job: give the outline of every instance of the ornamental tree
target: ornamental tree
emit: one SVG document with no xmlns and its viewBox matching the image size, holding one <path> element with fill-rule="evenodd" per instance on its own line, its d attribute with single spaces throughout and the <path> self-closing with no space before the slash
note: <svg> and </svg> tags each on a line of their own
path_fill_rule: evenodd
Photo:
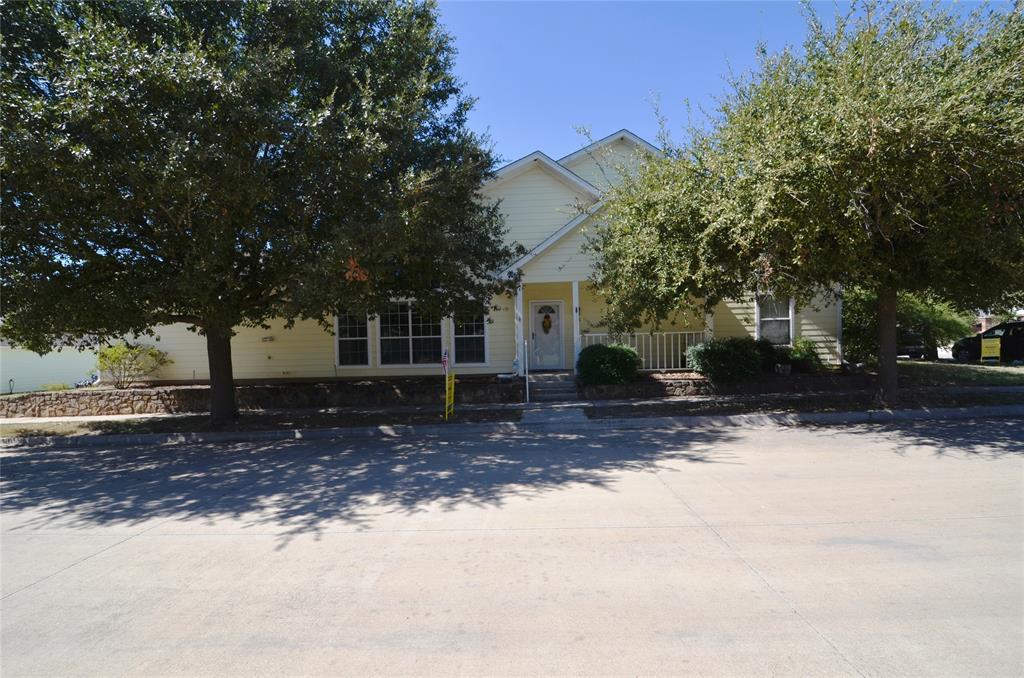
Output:
<svg viewBox="0 0 1024 678">
<path fill-rule="evenodd" d="M 754 291 L 795 298 L 801 304 L 848 287 L 863 287 L 875 294 L 882 394 L 889 403 L 897 399 L 896 354 L 897 295 L 906 293 L 951 300 L 962 308 L 1010 307 L 1024 295 L 1024 29 L 1022 10 L 999 12 L 982 8 L 966 18 L 939 6 L 859 4 L 829 29 L 808 9 L 808 35 L 801 52 L 789 50 L 773 56 L 762 53 L 755 72 L 732 81 L 709 124 L 661 158 L 649 160 L 613 192 L 594 245 L 599 261 L 595 280 L 610 302 L 610 320 L 622 326 L 663 318 L 679 305 L 702 303 L 706 306 Z"/>
<path fill-rule="evenodd" d="M 3 4 L 3 236 L 3 335 L 11 341 L 41 353 L 80 340 L 95 344 L 150 331 L 154 325 L 182 322 L 205 336 L 208 348 L 213 422 L 222 423 L 235 415 L 230 345 L 234 327 L 264 325 L 270 318 L 315 318 L 328 328 L 330 317 L 342 309 L 373 314 L 393 297 L 416 297 L 430 312 L 481 311 L 489 298 L 509 285 L 494 275 L 519 253 L 504 242 L 500 215 L 477 191 L 495 166 L 490 152 L 465 124 L 472 103 L 451 71 L 455 52 L 432 3 L 249 1 L 206 3 L 163 1 L 83 3 L 41 1 Z"/>
</svg>

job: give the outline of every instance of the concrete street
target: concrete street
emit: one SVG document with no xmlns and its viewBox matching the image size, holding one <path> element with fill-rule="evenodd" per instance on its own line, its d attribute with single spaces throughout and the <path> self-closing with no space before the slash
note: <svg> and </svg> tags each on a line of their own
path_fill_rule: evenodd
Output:
<svg viewBox="0 0 1024 678">
<path fill-rule="evenodd" d="M 502 674 L 874 676 L 1019 676 L 1024 668 L 1024 419 L 994 419 L 835 427 L 726 427 L 674 430 L 475 434 L 441 438 L 2 451 L 0 672 L 4 676 Z"/>
</svg>

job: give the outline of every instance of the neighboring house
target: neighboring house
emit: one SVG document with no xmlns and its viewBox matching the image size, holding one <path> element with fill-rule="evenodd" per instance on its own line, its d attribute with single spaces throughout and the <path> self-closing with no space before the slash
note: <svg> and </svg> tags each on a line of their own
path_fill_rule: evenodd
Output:
<svg viewBox="0 0 1024 678">
<path fill-rule="evenodd" d="M 51 352 L 42 356 L 26 349 L 13 348 L 6 342 L 0 339 L 0 392 L 5 393 L 39 390 L 45 385 L 53 385 L 64 384 L 70 386 L 77 382 L 85 381 L 89 375 L 96 372 L 97 355 L 92 351 L 79 351 L 72 348 Z"/>
<path fill-rule="evenodd" d="M 529 360 L 530 370 L 572 370 L 579 350 L 588 345 L 616 340 L 636 345 L 647 369 L 677 369 L 683 366 L 686 348 L 711 336 L 763 336 L 783 345 L 803 336 L 816 342 L 823 359 L 834 363 L 840 361 L 840 307 L 823 303 L 797 312 L 791 300 L 749 299 L 720 303 L 708 317 L 674 316 L 655 333 L 645 326 L 630 334 L 612 338 L 601 324 L 602 301 L 589 284 L 593 256 L 584 250 L 585 232 L 601 208 L 602 191 L 618 178 L 615 167 L 627 167 L 645 153 L 657 154 L 660 150 L 624 129 L 556 161 L 539 151 L 504 166 L 483 190 L 485 197 L 501 201 L 509 239 L 522 243 L 529 252 L 513 265 L 522 273 L 522 286 L 515 296 L 496 298 L 488 317 L 431 318 L 418 315 L 413 301 L 396 301 L 376 319 L 350 314 L 335 319 L 335 337 L 310 320 L 285 330 L 282 322 L 271 322 L 271 330 L 240 328 L 232 341 L 233 371 L 237 380 L 296 379 L 439 374 L 442 351 L 448 350 L 455 370 L 461 374 L 509 373 Z M 187 331 L 185 325 L 157 327 L 158 344 L 174 362 L 160 373 L 164 381 L 204 380 L 209 376 L 204 338 Z M 524 355 L 524 341 L 529 343 L 529 356 Z"/>
</svg>

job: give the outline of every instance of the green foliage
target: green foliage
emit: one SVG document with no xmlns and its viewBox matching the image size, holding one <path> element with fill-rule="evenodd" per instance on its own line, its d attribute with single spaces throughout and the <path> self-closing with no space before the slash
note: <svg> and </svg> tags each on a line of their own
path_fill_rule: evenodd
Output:
<svg viewBox="0 0 1024 678">
<path fill-rule="evenodd" d="M 117 389 L 127 388 L 139 381 L 157 374 L 161 368 L 171 363 L 165 352 L 154 347 L 125 342 L 101 347 L 97 353 L 97 367 L 103 380 L 108 381 Z"/>
<path fill-rule="evenodd" d="M 641 366 L 641 361 L 636 351 L 631 347 L 617 344 L 605 345 L 596 344 L 581 349 L 577 364 L 577 375 L 584 384 L 616 384 L 627 383 L 634 380 Z"/>
<path fill-rule="evenodd" d="M 42 384 L 40 388 L 44 391 L 59 391 L 68 390 L 72 387 L 68 384 L 64 383 L 48 383 L 46 384 Z"/>
<path fill-rule="evenodd" d="M 689 347 L 687 351 L 687 366 L 701 373 L 713 383 L 728 383 L 756 379 L 762 368 L 762 356 L 755 341 L 749 338 L 731 338 L 716 339 Z"/>
<path fill-rule="evenodd" d="M 28 0 L 0 5 L 3 34 L 2 171 L 4 336 L 41 354 L 63 343 L 102 343 L 178 321 L 207 334 L 214 390 L 231 397 L 230 351 L 224 349 L 235 326 L 263 326 L 270 318 L 315 318 L 328 329 L 337 310 L 374 313 L 394 297 L 416 297 L 421 307 L 436 313 L 481 312 L 493 295 L 511 287 L 494 275 L 521 253 L 506 243 L 498 207 L 483 200 L 478 191 L 496 163 L 484 140 L 467 128 L 471 103 L 453 72 L 454 47 L 431 2 L 234 0 L 214 3 L 113 1 L 97 3 Z"/>
<path fill-rule="evenodd" d="M 761 360 L 761 369 L 765 372 L 773 372 L 776 365 L 787 365 L 791 363 L 791 355 L 789 347 L 775 345 L 770 341 L 766 339 L 759 339 L 755 341 L 755 345 Z"/>
<path fill-rule="evenodd" d="M 901 330 L 920 334 L 927 350 L 935 350 L 971 333 L 974 315 L 959 310 L 949 303 L 929 298 L 919 294 L 905 293 L 898 296 L 897 305 L 897 322 Z M 862 288 L 853 288 L 843 292 L 843 346 L 845 358 L 852 362 L 876 362 L 878 353 L 878 332 L 877 317 L 874 310 L 877 305 L 877 295 Z"/>
<path fill-rule="evenodd" d="M 859 286 L 884 292 L 887 301 L 895 290 L 955 301 L 960 308 L 1010 307 L 1024 303 L 1024 90 L 1020 65 L 1024 47 L 1024 10 L 980 8 L 967 18 L 939 4 L 864 2 L 834 22 L 823 22 L 808 8 L 808 30 L 803 52 L 762 53 L 757 71 L 733 80 L 706 128 L 692 130 L 685 145 L 669 147 L 664 157 L 651 159 L 610 194 L 604 223 L 592 242 L 598 258 L 596 282 L 610 305 L 609 320 L 619 327 L 657 321 L 685 302 L 711 310 L 720 299 L 736 299 L 752 291 L 766 291 L 804 305 L 818 294 Z M 895 378 L 895 359 L 885 361 L 885 374 Z M 887 306 L 880 308 L 889 331 L 893 322 Z"/>
<path fill-rule="evenodd" d="M 817 351 L 815 342 L 807 338 L 802 337 L 795 340 L 789 352 L 792 364 L 797 372 L 811 372 L 819 370 L 824 366 L 821 358 Z"/>
</svg>

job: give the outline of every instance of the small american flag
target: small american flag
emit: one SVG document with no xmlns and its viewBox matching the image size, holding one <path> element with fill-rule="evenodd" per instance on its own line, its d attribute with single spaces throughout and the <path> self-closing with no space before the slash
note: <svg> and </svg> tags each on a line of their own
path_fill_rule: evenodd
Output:
<svg viewBox="0 0 1024 678">
<path fill-rule="evenodd" d="M 442 355 L 442 360 L 441 360 L 443 371 L 446 372 L 448 371 L 448 349 L 444 349 Z"/>
</svg>

